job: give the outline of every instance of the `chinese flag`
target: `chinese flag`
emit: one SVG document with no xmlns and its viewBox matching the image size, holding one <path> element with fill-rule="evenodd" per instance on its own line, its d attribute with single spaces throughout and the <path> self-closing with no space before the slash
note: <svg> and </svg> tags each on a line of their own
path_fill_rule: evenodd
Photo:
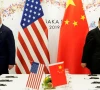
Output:
<svg viewBox="0 0 100 90">
<path fill-rule="evenodd" d="M 51 74 L 52 83 L 54 87 L 67 84 L 67 82 L 64 68 L 64 63 L 62 62 L 58 62 L 60 63 L 57 63 L 49 65 L 50 74 Z"/>
<path fill-rule="evenodd" d="M 61 29 L 60 32 L 59 44 L 58 49 L 58 59 L 57 57 L 58 62 L 60 61 L 64 61 L 65 67 L 66 68 L 68 68 L 70 73 L 72 74 L 76 74 L 89 73 L 89 70 L 86 68 L 83 69 L 81 66 L 81 62 L 83 49 L 85 41 L 86 36 L 88 32 L 89 31 L 87 22 L 83 6 L 82 5 L 82 1 L 80 0 L 67 0 L 66 8 L 64 16 L 62 23 Z"/>
</svg>

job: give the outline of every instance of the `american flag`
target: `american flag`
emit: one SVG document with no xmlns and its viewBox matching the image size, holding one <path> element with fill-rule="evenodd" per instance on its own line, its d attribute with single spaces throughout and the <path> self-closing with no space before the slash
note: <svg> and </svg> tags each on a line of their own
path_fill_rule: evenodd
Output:
<svg viewBox="0 0 100 90">
<path fill-rule="evenodd" d="M 48 30 L 44 21 L 43 20 L 44 13 L 43 12 L 42 8 L 40 4 L 40 0 L 26 0 L 26 1 L 22 17 L 21 22 L 21 28 L 18 34 L 17 50 L 16 65 L 16 73 L 20 74 L 21 73 L 27 73 L 27 75 L 30 71 L 31 64 L 33 61 L 43 64 L 45 64 L 44 71 L 45 73 L 49 73 L 48 68 L 45 66 L 48 66 L 50 62 L 48 48 Z"/>
<path fill-rule="evenodd" d="M 29 75 L 26 86 L 28 88 L 39 90 L 40 85 L 43 73 L 43 71 L 44 65 L 42 64 L 38 64 L 40 63 L 33 62 L 31 69 L 31 73 Z"/>
</svg>

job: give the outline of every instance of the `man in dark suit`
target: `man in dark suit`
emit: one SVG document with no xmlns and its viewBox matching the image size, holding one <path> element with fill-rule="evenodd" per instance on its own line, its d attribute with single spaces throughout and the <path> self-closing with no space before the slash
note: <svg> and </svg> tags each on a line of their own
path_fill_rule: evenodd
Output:
<svg viewBox="0 0 100 90">
<path fill-rule="evenodd" d="M 94 29 L 88 32 L 86 39 L 85 46 L 84 44 L 83 54 L 81 66 L 84 67 L 85 67 L 89 68 L 92 74 L 100 74 L 100 19 L 99 17 L 98 23 L 98 27 L 97 27 Z"/>
<path fill-rule="evenodd" d="M 15 42 L 13 34 L 11 30 L 3 24 L 2 25 L 1 14 L 0 16 L 0 75 L 3 74 L 8 74 L 10 69 L 12 69 L 14 67 L 15 61 Z"/>
</svg>

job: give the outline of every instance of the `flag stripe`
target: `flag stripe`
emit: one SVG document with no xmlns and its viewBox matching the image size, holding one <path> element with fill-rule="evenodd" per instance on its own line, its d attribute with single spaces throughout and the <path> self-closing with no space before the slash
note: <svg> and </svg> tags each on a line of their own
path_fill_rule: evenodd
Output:
<svg viewBox="0 0 100 90">
<path fill-rule="evenodd" d="M 18 38 L 20 41 L 21 45 L 22 45 L 26 46 L 27 45 L 28 47 L 30 49 L 26 50 L 27 47 L 24 48 L 23 46 L 24 51 L 25 49 L 25 53 L 26 51 L 31 50 L 30 52 L 34 52 L 30 54 L 33 54 L 35 52 L 33 51 L 32 51 L 31 45 L 30 48 L 29 47 L 29 43 L 31 42 L 28 42 L 27 38 L 29 36 L 26 36 L 27 31 L 26 33 L 24 32 L 22 31 L 24 30 L 20 30 L 19 36 L 18 37 L 20 38 Z M 40 61 L 37 61 L 37 58 L 35 54 L 30 56 L 34 56 L 35 59 L 36 57 L 35 61 L 38 62 Z M 44 71 L 47 73 L 49 73 L 47 67 L 46 69 L 46 65 Z M 16 70 L 17 73 L 21 73 L 19 72 Z M 16 69 L 18 68 L 17 66 Z M 28 54 L 27 56 L 29 56 Z M 25 35 L 24 36 L 24 34 L 25 34 Z M 23 42 L 23 40 L 24 40 L 24 41 Z M 27 44 L 28 43 L 28 46 Z M 25 44 L 26 45 L 24 45 L 24 44 Z M 24 58 L 24 57 L 23 56 L 23 58 Z M 32 62 L 32 61 L 31 60 L 31 62 Z M 24 63 L 25 63 L 25 62 L 24 61 Z M 26 62 L 26 64 L 27 64 L 27 63 Z M 20 68 L 20 67 L 19 66 L 19 68 Z"/>
<path fill-rule="evenodd" d="M 30 63 L 34 62 L 33 61 L 33 60 L 32 56 L 31 56 L 29 51 L 25 43 L 25 42 L 22 37 L 20 33 L 19 32 L 19 37 L 18 37 L 20 40 L 20 42 L 28 58 Z"/>
<path fill-rule="evenodd" d="M 15 71 L 19 73 L 20 75 L 21 73 L 21 72 L 18 66 L 16 65 Z"/>
<path fill-rule="evenodd" d="M 32 37 L 33 39 L 34 37 L 34 42 L 36 45 L 37 49 L 40 54 L 42 58 L 45 62 L 44 62 L 47 66 L 49 64 L 48 60 L 44 52 L 42 46 L 41 48 L 40 42 L 39 42 L 37 37 L 35 33 L 34 32 L 34 31 L 31 26 L 28 26 L 28 29 Z"/>
<path fill-rule="evenodd" d="M 41 45 L 41 47 L 42 47 L 47 58 L 49 61 L 49 53 L 45 43 L 44 44 L 44 40 L 41 38 L 44 36 L 41 36 L 38 29 L 34 23 L 31 25 L 39 41 Z M 38 26 L 39 26 L 39 25 L 38 24 Z M 42 33 L 42 35 L 43 35 L 43 34 Z"/>
<path fill-rule="evenodd" d="M 21 46 L 22 45 L 22 46 L 26 54 L 27 54 L 28 59 L 26 63 L 25 60 L 23 62 L 27 64 L 27 62 L 29 61 L 29 63 L 34 61 L 32 60 L 32 56 L 34 56 L 34 58 L 36 58 L 34 55 L 30 55 L 30 53 L 29 53 L 30 51 L 29 50 L 33 50 L 31 49 L 31 45 L 30 45 L 28 40 L 24 32 L 23 32 L 23 30 L 20 29 L 20 31 L 18 35 L 18 38 L 20 43 L 16 43 L 19 44 L 18 47 L 19 47 L 19 45 Z M 20 71 L 24 71 L 20 69 L 21 65 L 23 65 L 23 63 L 20 62 L 20 59 L 19 62 L 22 64 L 18 67 L 18 65 L 19 63 L 16 65 L 16 68 L 15 68 L 17 73 L 19 74 L 19 73 L 23 73 L 23 72 Z M 22 55 L 24 59 L 27 59 L 24 57 L 24 55 Z M 19 61 L 17 60 L 17 62 Z M 23 67 L 25 69 L 24 66 Z M 17 69 L 19 69 L 18 71 Z M 20 45 L 20 44 L 22 44 Z M 19 70 L 21 70 L 19 71 Z M 28 44 L 28 45 L 27 44 Z M 28 46 L 28 47 L 27 47 Z M 32 52 L 33 52 L 33 51 Z M 23 52 L 22 52 L 23 53 Z M 27 65 L 28 66 L 28 65 Z M 24 73 L 25 73 L 25 72 Z"/>
<path fill-rule="evenodd" d="M 17 72 L 20 74 L 21 74 L 21 72 L 19 68 L 17 62 L 16 65 L 17 63 L 15 70 Z"/>
<path fill-rule="evenodd" d="M 48 38 L 48 30 L 46 25 L 42 18 L 44 17 L 38 19 L 38 20 L 42 27 L 44 31 L 47 38 Z"/>
<path fill-rule="evenodd" d="M 49 58 L 49 51 L 48 51 L 48 39 L 45 33 L 44 30 L 46 30 L 47 28 L 43 28 L 40 22 L 38 21 L 35 22 L 35 24 L 37 28 L 36 28 L 35 33 L 38 30 L 39 34 L 40 34 L 40 38 L 38 37 L 38 39 L 40 41 L 40 44 L 41 44 L 42 48 L 44 48 L 44 51 L 48 59 L 49 63 L 50 63 L 50 58 Z M 35 28 L 34 26 L 33 28 Z M 40 39 L 40 38 L 42 38 Z M 42 42 L 43 42 L 43 43 Z M 42 45 L 43 45 L 43 46 Z"/>
<path fill-rule="evenodd" d="M 27 42 L 25 42 L 26 41 L 26 39 L 25 40 L 23 40 L 24 37 L 22 38 L 22 34 L 24 34 L 23 32 L 22 33 L 19 33 L 19 36 L 18 36 L 20 40 L 20 42 L 23 47 L 23 48 L 27 54 L 28 52 L 26 45 Z M 25 29 L 25 34 L 29 41 L 30 40 L 30 37 L 29 36 L 31 35 L 29 35 L 29 36 L 27 35 L 28 33 L 30 34 L 29 31 L 27 30 L 27 33 Z M 45 67 L 44 70 L 46 73 L 49 73 L 48 69 L 46 68 L 46 66 Z M 39 60 L 38 62 L 40 61 L 42 63 L 44 63 L 44 62 L 42 62 L 38 59 Z M 23 56 L 24 59 L 26 58 Z M 29 55 L 26 56 L 29 57 Z M 28 61 L 27 61 L 26 64 L 27 64 Z M 31 41 L 28 44 L 30 43 Z M 30 57 L 31 57 L 31 54 Z M 30 60 L 33 61 L 33 60 Z M 23 62 L 26 63 L 23 61 Z M 29 37 L 29 38 L 28 38 Z M 27 45 L 28 46 L 28 45 Z M 32 46 L 32 45 L 31 45 Z M 37 56 L 37 55 L 36 55 Z M 37 59 L 36 59 L 37 60 Z M 49 63 L 48 63 L 49 64 Z M 24 67 L 24 66 L 23 66 Z M 19 73 L 19 72 L 18 72 Z"/>
<path fill-rule="evenodd" d="M 33 50 L 31 45 L 28 39 L 29 39 L 26 35 L 26 33 L 22 30 L 20 30 L 20 33 L 28 49 L 31 55 L 35 62 L 39 62 L 39 61 L 36 55 L 35 54 L 34 50 Z M 31 63 L 33 61 L 32 59 Z M 26 51 L 25 48 L 24 50 Z M 23 44 L 22 43 L 22 45 L 23 45 Z M 31 52 L 32 52 L 32 53 L 31 54 Z"/>
<path fill-rule="evenodd" d="M 41 37 L 43 40 L 47 49 L 48 49 L 48 44 L 47 46 L 48 42 L 47 44 L 48 40 L 47 35 L 46 37 L 44 30 L 47 28 L 42 28 L 41 23 L 40 25 L 39 21 L 37 21 L 33 23 L 36 25 L 36 26 L 39 33 L 40 33 Z"/>
<path fill-rule="evenodd" d="M 39 61 L 40 59 L 40 62 L 44 63 L 40 54 L 38 50 L 32 37 L 31 34 L 30 34 L 28 29 L 26 27 L 25 30 L 26 28 L 25 32 L 28 39 L 36 55 L 37 56 L 39 57 L 37 57 Z"/>
<path fill-rule="evenodd" d="M 38 36 L 37 39 L 39 41 L 34 42 L 37 44 L 39 43 L 41 47 L 40 46 L 41 49 L 38 50 L 41 50 L 42 49 L 42 53 L 41 51 L 42 57 L 44 52 L 45 57 L 44 55 L 44 58 L 47 59 L 47 62 L 45 62 L 48 66 L 49 62 L 48 59 L 49 61 L 49 53 L 45 44 L 44 43 L 44 42 L 39 32 L 36 31 L 40 31 L 36 28 L 35 24 L 33 25 L 32 26 L 33 30 L 34 28 L 34 34 L 35 32 L 36 36 Z M 38 48 L 40 47 L 36 47 Z M 37 35 L 37 34 L 38 34 L 38 35 Z"/>
<path fill-rule="evenodd" d="M 29 73 L 29 70 L 21 54 L 18 48 L 17 49 L 17 55 L 19 59 L 20 57 L 20 62 L 22 63 L 24 68 L 25 68 L 26 73 Z"/>
<path fill-rule="evenodd" d="M 18 57 L 16 57 L 17 60 L 16 64 L 17 64 L 16 66 L 18 67 L 16 68 L 17 71 L 17 68 L 19 69 L 18 71 L 20 75 L 21 73 L 26 73 L 25 69 L 24 68 Z M 22 68 L 20 69 L 20 68 Z M 20 70 L 20 71 L 19 70 Z"/>
<path fill-rule="evenodd" d="M 49 72 L 46 65 L 48 65 L 49 63 L 46 56 L 45 55 L 42 48 L 41 47 L 40 43 L 39 42 L 36 35 L 34 34 L 34 30 L 30 26 L 28 26 L 28 29 L 31 35 L 34 39 L 35 42 L 34 42 L 36 44 L 36 46 L 39 46 L 37 48 L 38 51 L 41 55 L 42 58 L 39 60 L 40 61 L 40 63 L 44 64 L 45 63 L 44 71 L 45 71 L 45 73 L 49 73 Z M 33 32 L 32 32 L 33 31 Z M 34 36 L 34 37 L 33 36 Z M 35 45 L 34 46 L 35 46 Z M 42 59 L 42 60 L 41 59 Z M 44 61 L 43 60 L 44 60 Z"/>
<path fill-rule="evenodd" d="M 19 47 L 18 48 L 24 60 L 24 61 L 26 64 L 29 70 L 31 66 L 31 64 L 23 48 L 20 42 L 18 40 Z"/>
<path fill-rule="evenodd" d="M 28 29 L 26 27 L 24 30 L 27 37 L 34 51 L 36 55 L 37 56 L 39 57 L 37 57 L 40 63 L 44 64 L 44 61 L 41 56 L 40 53 L 37 48 L 34 41 L 33 40 L 32 36 L 30 34 Z M 45 73 L 49 73 L 49 72 L 46 66 L 44 67 Z"/>
</svg>

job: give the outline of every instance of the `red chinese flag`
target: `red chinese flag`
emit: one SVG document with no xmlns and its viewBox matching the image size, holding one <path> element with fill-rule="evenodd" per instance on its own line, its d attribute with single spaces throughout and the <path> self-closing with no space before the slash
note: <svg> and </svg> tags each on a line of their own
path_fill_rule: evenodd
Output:
<svg viewBox="0 0 100 90">
<path fill-rule="evenodd" d="M 87 22 L 86 18 L 82 4 L 82 1 L 80 0 L 67 0 L 67 7 L 65 11 L 64 17 L 62 23 L 61 29 L 60 32 L 60 36 L 58 50 L 58 59 L 57 57 L 58 62 L 60 61 L 64 61 L 65 67 L 66 68 L 68 68 L 70 73 L 74 74 L 89 73 L 89 71 L 86 67 L 84 70 L 81 66 L 81 62 L 83 49 L 85 41 L 86 36 L 88 32 L 89 31 Z"/>
<path fill-rule="evenodd" d="M 57 63 L 49 65 L 49 68 L 52 80 L 52 83 L 54 87 L 67 84 L 67 82 L 64 68 L 64 63 L 62 62 L 58 62 L 60 63 Z"/>
</svg>

